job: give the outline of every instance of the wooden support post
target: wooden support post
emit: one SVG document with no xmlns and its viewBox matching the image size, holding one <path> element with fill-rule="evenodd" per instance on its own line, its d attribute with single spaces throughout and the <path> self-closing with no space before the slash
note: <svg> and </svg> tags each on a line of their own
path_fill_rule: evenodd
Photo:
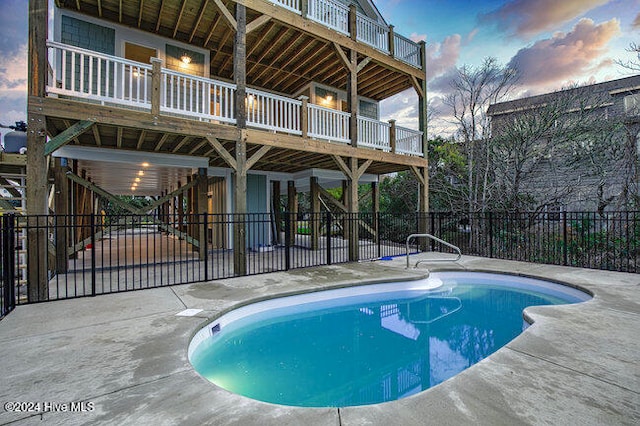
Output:
<svg viewBox="0 0 640 426">
<path fill-rule="evenodd" d="M 357 51 L 353 48 L 350 52 L 350 59 L 349 80 L 347 86 L 348 107 L 350 112 L 350 121 L 349 125 L 351 146 L 356 147 L 358 146 L 358 99 L 357 76 Z"/>
<path fill-rule="evenodd" d="M 309 0 L 301 0 L 301 16 L 306 17 L 307 17 L 308 13 L 308 6 Z"/>
<path fill-rule="evenodd" d="M 208 213 L 208 183 L 207 168 L 200 168 L 198 174 L 198 178 L 197 189 L 197 205 L 198 221 L 197 219 L 198 226 L 197 239 L 199 242 L 199 258 L 201 261 L 206 260 L 206 251 L 208 248 L 207 225 L 205 222 L 206 213 Z"/>
<path fill-rule="evenodd" d="M 348 17 L 349 23 L 348 27 L 350 36 L 352 40 L 356 41 L 357 39 L 357 9 L 355 5 L 354 4 L 350 4 Z"/>
<path fill-rule="evenodd" d="M 397 139 L 396 124 L 396 120 L 392 119 L 390 121 L 389 119 L 390 129 L 390 136 L 389 141 L 390 139 L 390 144 L 391 152 L 395 154 L 397 151 Z"/>
<path fill-rule="evenodd" d="M 380 249 L 380 231 L 379 224 L 380 202 L 380 196 L 379 187 L 377 182 L 371 182 L 372 210 L 372 224 L 374 231 L 374 238 L 377 244 L 377 256 L 380 257 L 381 256 Z"/>
<path fill-rule="evenodd" d="M 56 262 L 56 273 L 66 273 L 68 268 L 68 259 L 67 250 L 69 246 L 69 202 L 70 198 L 69 187 L 69 182 L 66 176 L 68 169 L 65 159 L 56 158 L 54 161 L 54 204 L 56 217 L 55 222 L 56 227 L 55 232 Z"/>
<path fill-rule="evenodd" d="M 395 57 L 395 29 L 393 25 L 389 25 L 389 34 L 388 32 L 389 38 L 389 52 L 391 57 Z"/>
<path fill-rule="evenodd" d="M 359 223 L 358 216 L 359 210 L 358 201 L 358 182 L 359 176 L 357 176 L 358 164 L 358 159 L 354 157 L 350 157 L 349 167 L 351 170 L 351 175 L 348 181 L 348 185 L 347 206 L 350 217 L 349 224 L 349 261 L 355 262 L 359 260 Z"/>
<path fill-rule="evenodd" d="M 177 208 L 178 225 L 178 229 L 180 232 L 184 232 L 184 197 L 184 192 L 180 192 L 177 196 L 178 210 Z M 182 183 L 178 182 L 178 183 L 178 188 L 180 188 Z"/>
<path fill-rule="evenodd" d="M 26 201 L 27 215 L 48 215 L 47 196 L 47 159 L 45 155 L 46 129 L 46 119 L 39 108 L 30 106 L 28 112 L 27 151 L 27 176 Z M 28 39 L 29 43 L 28 62 L 28 96 L 43 98 L 45 94 L 45 80 L 47 73 L 47 56 L 46 43 L 48 31 L 48 0 L 29 0 L 29 8 Z M 48 299 L 47 247 L 48 243 L 45 226 L 45 219 L 41 217 L 38 224 L 38 218 L 32 216 L 29 220 L 27 232 L 27 272 L 28 298 L 29 302 L 42 301 Z"/>
<path fill-rule="evenodd" d="M 246 226 L 244 222 L 246 218 L 247 208 L 247 197 L 246 199 L 247 183 L 246 154 L 246 144 L 243 140 L 236 141 L 236 162 L 238 167 L 234 174 L 235 179 L 234 206 L 234 212 L 238 216 L 234 222 L 234 268 L 236 276 L 242 276 L 246 275 Z"/>
<path fill-rule="evenodd" d="M 246 233 L 245 216 L 247 212 L 247 201 L 246 197 L 247 183 L 247 172 L 246 141 L 243 137 L 247 119 L 246 103 L 246 7 L 242 4 L 236 3 L 236 30 L 233 55 L 233 66 L 236 89 L 235 109 L 236 125 L 239 131 L 236 137 L 235 156 L 235 172 L 234 213 L 241 216 L 235 219 L 233 234 L 234 238 L 234 270 L 236 276 L 244 276 L 247 272 Z"/>
<path fill-rule="evenodd" d="M 237 31 L 236 29 L 233 57 L 233 67 L 234 79 L 236 86 L 235 113 L 237 129 L 246 129 L 247 110 L 246 112 L 246 7 L 242 4 L 236 3 L 236 15 Z"/>
<path fill-rule="evenodd" d="M 294 245 L 297 228 L 296 222 L 297 216 L 297 194 L 295 185 L 295 181 L 287 181 L 287 197 L 288 206 L 287 208 L 289 216 L 289 224 L 290 230 L 289 234 L 290 238 L 288 242 L 290 246 Z"/>
<path fill-rule="evenodd" d="M 422 140 L 424 157 L 426 162 L 428 155 L 428 130 L 427 113 L 428 109 L 427 90 L 427 85 L 426 70 L 425 75 L 420 81 L 421 90 L 422 94 L 419 93 L 419 130 L 423 131 Z M 426 59 L 426 46 L 424 41 L 420 41 L 420 49 L 421 61 L 424 69 L 426 69 L 425 63 Z"/>
<path fill-rule="evenodd" d="M 308 105 L 309 97 L 303 95 L 298 98 L 302 103 L 301 108 L 300 125 L 303 139 L 308 137 Z"/>
<path fill-rule="evenodd" d="M 280 201 L 280 181 L 276 180 L 272 182 L 272 205 L 274 217 L 275 227 L 275 243 L 279 245 L 282 243 L 282 231 L 283 233 L 282 224 L 282 211 Z"/>
<path fill-rule="evenodd" d="M 161 74 L 162 60 L 154 57 L 155 58 L 151 58 L 152 70 L 152 80 L 151 103 L 151 112 L 154 116 L 158 116 L 160 112 L 161 92 Z"/>
<path fill-rule="evenodd" d="M 320 213 L 320 199 L 318 177 L 311 177 L 310 180 L 311 206 L 311 250 L 319 250 L 320 223 L 321 218 Z"/>
</svg>

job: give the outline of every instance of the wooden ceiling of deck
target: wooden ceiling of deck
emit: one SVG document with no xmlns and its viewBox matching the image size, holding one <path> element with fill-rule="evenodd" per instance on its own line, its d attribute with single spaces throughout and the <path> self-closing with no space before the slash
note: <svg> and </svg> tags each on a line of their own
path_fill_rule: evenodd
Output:
<svg viewBox="0 0 640 426">
<path fill-rule="evenodd" d="M 206 138 L 198 136 L 187 136 L 180 134 L 168 133 L 141 129 L 100 124 L 94 124 L 92 128 L 70 142 L 71 145 L 129 150 L 140 152 L 146 152 L 204 157 L 208 157 L 210 166 L 214 167 L 229 168 L 228 164 L 224 160 L 212 147 Z M 339 170 L 331 154 L 325 153 L 308 152 L 284 148 L 272 147 L 254 166 L 252 170 L 293 173 L 313 168 L 332 170 Z M 366 171 L 371 174 L 386 174 L 408 169 L 409 165 L 397 164 L 381 161 L 374 161 Z M 73 125 L 76 121 L 47 117 L 47 130 L 52 138 Z M 235 157 L 235 142 L 221 139 L 220 142 L 231 155 Z M 248 143 L 247 148 L 247 158 L 251 158 L 263 145 Z"/>
<path fill-rule="evenodd" d="M 210 76 L 228 80 L 233 78 L 233 51 L 234 33 L 217 4 L 216 0 L 56 0 L 59 6 L 194 45 L 210 51 Z M 247 84 L 294 96 L 309 83 L 314 81 L 345 90 L 348 78 L 348 74 L 332 42 L 314 37 L 283 22 L 272 19 L 247 34 Z M 377 100 L 381 100 L 412 87 L 411 79 L 407 74 L 394 70 L 372 60 L 358 75 L 358 94 Z M 260 18 L 261 14 L 248 9 L 246 22 L 250 23 Z M 229 13 L 233 14 L 234 1 L 221 0 Z M 360 62 L 365 56 L 359 55 Z"/>
</svg>

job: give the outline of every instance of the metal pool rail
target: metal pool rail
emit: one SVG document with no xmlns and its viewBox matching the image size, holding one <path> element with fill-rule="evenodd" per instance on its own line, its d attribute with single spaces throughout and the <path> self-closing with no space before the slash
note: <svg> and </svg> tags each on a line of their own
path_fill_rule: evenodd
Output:
<svg viewBox="0 0 640 426">
<path fill-rule="evenodd" d="M 412 239 L 420 237 L 430 239 L 453 249 L 457 252 L 458 256 L 454 259 L 442 259 L 424 260 L 420 260 L 415 264 L 414 269 L 421 263 L 430 262 L 457 262 L 461 258 L 462 254 L 460 248 L 430 234 L 412 234 L 407 237 L 406 242 L 406 250 L 407 268 L 410 268 L 409 251 L 409 244 Z"/>
</svg>

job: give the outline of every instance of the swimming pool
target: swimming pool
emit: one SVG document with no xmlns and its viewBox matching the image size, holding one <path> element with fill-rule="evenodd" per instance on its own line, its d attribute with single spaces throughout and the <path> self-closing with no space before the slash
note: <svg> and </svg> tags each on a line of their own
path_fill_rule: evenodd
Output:
<svg viewBox="0 0 640 426">
<path fill-rule="evenodd" d="M 213 383 L 232 392 L 259 400 L 278 404 L 313 407 L 336 407 L 371 404 L 399 399 L 433 387 L 485 358 L 517 336 L 527 325 L 522 318 L 522 311 L 526 306 L 574 303 L 587 300 L 591 297 L 580 290 L 549 282 L 514 276 L 479 273 L 435 272 L 426 280 L 353 287 L 270 300 L 237 309 L 219 318 L 199 331 L 189 345 L 189 358 L 196 371 Z"/>
</svg>

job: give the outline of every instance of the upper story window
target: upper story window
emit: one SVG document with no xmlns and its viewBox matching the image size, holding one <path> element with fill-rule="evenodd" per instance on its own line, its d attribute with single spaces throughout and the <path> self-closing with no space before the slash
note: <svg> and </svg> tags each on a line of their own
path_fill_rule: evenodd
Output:
<svg viewBox="0 0 640 426">
<path fill-rule="evenodd" d="M 315 89 L 316 103 L 321 106 L 333 109 L 337 109 L 339 99 L 338 98 L 338 93 L 333 91 L 328 90 L 321 87 L 316 87 Z"/>
<path fill-rule="evenodd" d="M 205 70 L 204 66 L 205 60 L 205 55 L 201 53 L 187 49 L 168 44 L 166 46 L 166 67 L 169 69 L 180 72 L 200 76 L 205 76 Z"/>
<path fill-rule="evenodd" d="M 62 16 L 61 25 L 61 42 L 69 45 L 102 53 L 112 55 L 115 53 L 115 31 L 114 29 L 87 22 L 67 16 Z"/>
<path fill-rule="evenodd" d="M 127 42 L 125 42 L 125 58 L 130 60 L 147 64 L 151 63 L 151 58 L 157 57 L 157 53 L 156 49 L 150 48 Z"/>
<path fill-rule="evenodd" d="M 376 120 L 378 120 L 378 107 L 377 103 L 363 100 L 359 100 L 359 109 L 358 114 L 364 117 Z"/>
<path fill-rule="evenodd" d="M 636 116 L 640 115 L 640 92 L 635 94 L 626 96 L 624 99 L 624 104 L 625 112 L 627 116 Z"/>
</svg>

